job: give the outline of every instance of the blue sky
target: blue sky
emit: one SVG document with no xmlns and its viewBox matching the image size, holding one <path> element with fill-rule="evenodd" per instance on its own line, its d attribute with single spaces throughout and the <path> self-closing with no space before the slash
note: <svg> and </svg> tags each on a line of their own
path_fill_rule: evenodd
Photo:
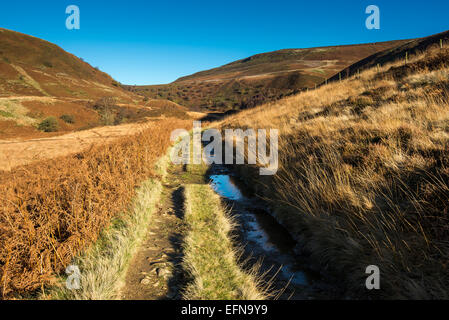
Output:
<svg viewBox="0 0 449 320">
<path fill-rule="evenodd" d="M 111 75 L 117 80 L 126 84 L 151 84 L 168 83 L 182 76 L 221 65 L 259 53 L 286 48 L 297 48 L 382 41 L 426 36 L 449 29 L 449 0 L 411 0 L 407 1 L 391 0 L 343 0 L 297 1 L 283 0 L 272 1 L 260 0 L 187 0 L 183 1 L 163 0 L 156 1 L 150 0 L 82 0 L 30 1 L 3 1 L 0 5 L 0 26 L 42 38 L 58 45 Z M 381 30 L 367 30 L 365 26 L 365 8 L 373 3 L 381 9 Z M 68 30 L 65 26 L 66 15 L 65 10 L 68 5 L 77 5 L 81 12 L 81 30 Z"/>
</svg>

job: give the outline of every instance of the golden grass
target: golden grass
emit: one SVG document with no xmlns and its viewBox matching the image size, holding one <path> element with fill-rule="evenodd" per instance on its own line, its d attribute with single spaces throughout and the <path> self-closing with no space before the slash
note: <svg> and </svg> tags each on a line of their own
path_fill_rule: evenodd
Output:
<svg viewBox="0 0 449 320">
<path fill-rule="evenodd" d="M 190 128 L 191 123 L 187 121 L 168 119 L 160 124 L 136 135 L 122 138 L 110 144 L 94 146 L 89 150 L 72 155 L 17 168 L 10 172 L 2 172 L 0 179 L 0 195 L 1 199 L 0 224 L 0 289 L 3 298 L 19 297 L 33 292 L 40 287 L 53 283 L 56 276 L 64 270 L 72 260 L 97 240 L 99 233 L 110 224 L 112 218 L 126 209 L 134 196 L 136 187 L 149 178 L 155 176 L 154 167 L 156 160 L 168 150 L 172 130 L 180 128 Z"/>
<path fill-rule="evenodd" d="M 59 286 L 42 293 L 41 299 L 82 300 L 111 300 L 120 298 L 120 289 L 123 285 L 124 277 L 129 266 L 130 260 L 133 256 L 145 237 L 158 201 L 161 195 L 162 188 L 161 181 L 151 179 L 146 181 L 138 191 L 130 212 L 112 220 L 111 226 L 102 233 L 96 243 L 85 253 L 73 260 L 71 264 L 79 267 L 81 276 L 80 281 L 81 288 L 77 291 L 66 288 L 66 277 L 62 278 Z"/>
<path fill-rule="evenodd" d="M 115 141 L 125 137 L 138 134 L 152 127 L 156 130 L 157 124 L 153 122 L 147 122 L 140 124 L 125 124 L 117 126 L 110 126 L 74 132 L 59 136 L 22 140 L 20 138 L 16 140 L 0 141 L 0 170 L 9 171 L 17 167 L 55 158 L 77 153 L 82 152 L 97 145 L 109 144 Z"/>
<path fill-rule="evenodd" d="M 280 168 L 276 176 L 262 180 L 250 170 L 241 170 L 259 195 L 271 201 L 278 217 L 302 243 L 303 249 L 311 253 L 311 259 L 338 276 L 352 295 L 388 298 L 448 298 L 449 277 L 446 267 L 449 256 L 449 227 L 447 214 L 449 209 L 449 82 L 446 75 L 449 64 L 449 49 L 432 49 L 411 58 L 406 66 L 402 61 L 365 71 L 361 75 L 292 97 L 229 117 L 219 124 L 222 128 L 274 128 L 280 130 L 279 162 Z M 381 291 L 369 293 L 365 288 L 365 267 L 372 264 L 379 265 L 381 272 Z"/>
<path fill-rule="evenodd" d="M 268 296 L 260 284 L 255 272 L 244 271 L 238 263 L 238 254 L 232 243 L 231 232 L 234 227 L 233 222 L 221 205 L 219 196 L 214 192 L 209 185 L 186 185 L 185 190 L 185 218 L 189 231 L 185 239 L 185 248 L 184 267 L 193 280 L 184 291 L 184 299 L 191 300 L 261 300 Z"/>
</svg>

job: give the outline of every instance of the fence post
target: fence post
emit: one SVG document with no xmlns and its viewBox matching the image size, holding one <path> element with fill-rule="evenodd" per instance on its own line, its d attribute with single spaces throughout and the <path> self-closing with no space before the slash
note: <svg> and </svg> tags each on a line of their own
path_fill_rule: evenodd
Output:
<svg viewBox="0 0 449 320">
<path fill-rule="evenodd" d="M 443 47 L 443 39 L 440 39 L 440 49 L 444 48 Z"/>
<path fill-rule="evenodd" d="M 405 60 L 405 64 L 409 63 L 408 62 L 408 52 L 407 50 Z"/>
</svg>

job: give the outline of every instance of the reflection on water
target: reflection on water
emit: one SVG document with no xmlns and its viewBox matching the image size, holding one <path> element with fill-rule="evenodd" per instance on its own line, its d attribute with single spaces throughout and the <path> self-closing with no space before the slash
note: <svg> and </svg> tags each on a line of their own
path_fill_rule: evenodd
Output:
<svg viewBox="0 0 449 320">
<path fill-rule="evenodd" d="M 221 196 L 230 200 L 234 201 L 238 208 L 236 208 L 241 222 L 241 227 L 244 232 L 245 241 L 247 241 L 250 249 L 259 255 L 264 256 L 269 260 L 273 261 L 282 266 L 281 274 L 288 279 L 294 284 L 301 285 L 307 285 L 307 279 L 301 267 L 297 262 L 293 251 L 296 244 L 294 240 L 288 233 L 286 229 L 281 225 L 253 199 L 245 197 L 233 177 L 223 172 L 222 174 L 210 175 L 211 187 Z"/>
<path fill-rule="evenodd" d="M 285 229 L 271 216 L 267 213 L 260 212 L 257 214 L 246 213 L 247 217 L 245 219 L 249 227 L 247 231 L 247 239 L 255 243 L 262 248 L 266 253 L 275 258 L 276 261 L 283 266 L 280 272 L 294 284 L 301 285 L 307 285 L 307 280 L 306 275 L 302 272 L 302 268 L 297 264 L 293 255 L 293 250 L 296 243 L 289 235 Z"/>
<path fill-rule="evenodd" d="M 239 188 L 234 184 L 229 175 L 211 175 L 210 178 L 213 189 L 221 196 L 231 200 L 240 200 L 244 198 Z"/>
</svg>

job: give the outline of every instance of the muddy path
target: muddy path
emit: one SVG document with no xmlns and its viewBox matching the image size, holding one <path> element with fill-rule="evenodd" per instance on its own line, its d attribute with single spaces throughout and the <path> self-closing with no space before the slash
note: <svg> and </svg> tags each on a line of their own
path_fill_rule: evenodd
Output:
<svg viewBox="0 0 449 320">
<path fill-rule="evenodd" d="M 120 296 L 124 300 L 177 300 L 182 298 L 182 290 L 187 281 L 181 265 L 183 257 L 183 239 L 187 230 L 184 221 L 184 196 L 183 185 L 188 184 L 205 183 L 204 176 L 187 173 L 184 166 L 170 166 L 163 184 L 164 189 L 157 211 L 151 221 L 147 238 L 131 261 Z"/>
<path fill-rule="evenodd" d="M 243 184 L 229 168 L 213 164 L 205 175 L 188 172 L 184 166 L 171 166 L 164 182 L 164 189 L 158 209 L 151 221 L 147 238 L 131 261 L 120 296 L 125 300 L 173 300 L 182 299 L 182 293 L 189 280 L 182 268 L 184 237 L 188 230 L 184 222 L 184 184 L 211 184 L 212 188 L 221 196 L 223 204 L 229 211 L 237 225 L 234 236 L 236 247 L 242 249 L 241 262 L 244 268 L 251 268 L 257 264 L 262 281 L 270 284 L 273 299 L 289 300 L 340 299 L 338 291 L 332 286 L 327 284 L 319 275 L 308 268 L 306 258 L 297 255 L 294 249 L 297 244 L 284 228 L 269 214 L 267 205 L 247 192 Z"/>
</svg>

